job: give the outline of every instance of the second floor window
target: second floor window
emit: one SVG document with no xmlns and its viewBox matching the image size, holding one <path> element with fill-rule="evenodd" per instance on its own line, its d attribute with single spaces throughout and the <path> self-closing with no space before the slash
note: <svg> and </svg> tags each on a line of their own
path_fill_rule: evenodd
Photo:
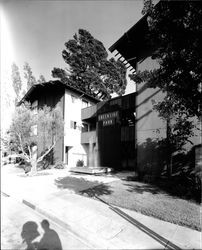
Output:
<svg viewBox="0 0 202 250">
<path fill-rule="evenodd" d="M 76 103 L 76 99 L 78 99 L 73 95 L 71 95 L 71 99 L 72 103 Z"/>
<path fill-rule="evenodd" d="M 34 112 L 34 114 L 37 114 L 38 106 L 38 100 L 35 100 L 32 104 L 32 108 Z"/>
<path fill-rule="evenodd" d="M 84 108 L 88 107 L 88 102 L 84 100 L 82 100 L 82 108 Z"/>
<path fill-rule="evenodd" d="M 33 125 L 31 128 L 31 136 L 33 136 L 37 135 L 37 125 Z"/>
<path fill-rule="evenodd" d="M 77 122 L 75 121 L 70 121 L 70 128 L 73 129 L 77 129 Z"/>
<path fill-rule="evenodd" d="M 89 127 L 87 123 L 82 123 L 82 132 L 88 132 L 89 128 L 87 127 Z"/>
</svg>

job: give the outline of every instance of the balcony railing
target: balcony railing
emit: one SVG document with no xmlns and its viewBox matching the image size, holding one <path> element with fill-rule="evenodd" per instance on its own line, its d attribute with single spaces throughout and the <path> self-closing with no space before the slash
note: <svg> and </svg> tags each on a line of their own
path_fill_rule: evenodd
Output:
<svg viewBox="0 0 202 250">
<path fill-rule="evenodd" d="M 96 131 L 91 131 L 89 132 L 85 132 L 81 133 L 81 143 L 95 143 L 96 141 Z"/>
<path fill-rule="evenodd" d="M 83 120 L 91 118 L 96 116 L 97 108 L 97 106 L 95 105 L 88 107 L 81 110 L 81 119 Z"/>
</svg>

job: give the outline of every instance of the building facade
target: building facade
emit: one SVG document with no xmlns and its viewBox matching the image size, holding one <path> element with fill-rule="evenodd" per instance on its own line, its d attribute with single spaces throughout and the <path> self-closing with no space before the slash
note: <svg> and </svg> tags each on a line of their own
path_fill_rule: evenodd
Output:
<svg viewBox="0 0 202 250">
<path fill-rule="evenodd" d="M 20 103 L 27 101 L 31 103 L 32 107 L 36 110 L 46 105 L 47 106 L 53 108 L 59 106 L 62 112 L 63 117 L 64 121 L 64 137 L 58 140 L 54 148 L 54 152 L 53 163 L 60 162 L 61 161 L 70 166 L 75 166 L 78 160 L 84 161 L 84 164 L 87 164 L 87 153 L 84 147 L 80 142 L 82 127 L 81 113 L 81 109 L 95 104 L 99 101 L 95 97 L 90 96 L 79 90 L 78 90 L 71 86 L 66 85 L 59 81 L 52 81 L 42 84 L 34 85 L 26 94 L 23 98 Z M 43 144 L 39 141 L 37 151 L 39 156 L 44 149 Z M 40 138 L 40 131 L 36 132 Z"/>
<path fill-rule="evenodd" d="M 157 103 L 163 99 L 166 94 L 156 87 L 156 89 L 147 87 L 147 82 L 140 83 L 142 84 L 137 84 L 136 91 L 136 122 L 135 120 L 136 128 L 136 142 L 137 170 L 140 172 L 150 168 L 150 173 L 153 175 L 157 175 L 161 173 L 164 168 L 166 168 L 166 158 L 169 153 L 163 150 L 159 142 L 167 137 L 168 129 L 168 124 L 159 117 L 157 111 L 155 111 L 153 107 L 154 103 Z M 110 51 L 115 53 L 125 64 L 131 73 L 147 70 L 152 70 L 158 67 L 158 63 L 150 57 L 155 50 L 155 49 L 152 45 L 148 43 L 147 37 L 148 29 L 147 15 L 145 15 L 132 27 L 127 31 L 126 31 L 122 37 L 109 48 Z M 187 143 L 184 148 L 187 151 L 191 150 L 193 146 L 201 144 L 199 123 L 196 118 L 194 122 L 196 126 L 194 133 L 194 136 L 189 138 L 193 144 Z"/>
<path fill-rule="evenodd" d="M 117 97 L 107 101 L 100 102 L 93 106 L 82 109 L 81 116 L 83 124 L 85 124 L 83 128 L 86 128 L 82 131 L 81 138 L 81 144 L 84 145 L 88 153 L 88 166 L 96 166 L 107 167 L 112 168 L 118 170 L 122 170 L 126 169 L 130 170 L 134 170 L 135 162 L 135 109 L 136 93 L 118 97 Z"/>
<path fill-rule="evenodd" d="M 107 101 L 100 102 L 95 98 L 88 95 L 70 86 L 65 85 L 59 81 L 53 81 L 33 86 L 24 97 L 21 102 L 29 101 L 36 111 L 46 105 L 52 108 L 59 106 L 63 114 L 64 124 L 64 137 L 57 142 L 54 148 L 54 152 L 53 163 L 59 162 L 63 162 L 70 167 L 75 167 L 78 161 L 82 161 L 84 166 L 93 167 L 106 167 L 119 170 L 124 169 L 129 169 L 134 170 L 135 160 L 135 111 L 136 93 L 131 94 L 114 98 Z M 44 149 L 43 145 L 40 140 L 37 149 L 39 156 Z M 36 129 L 36 133 L 40 138 L 40 132 Z"/>
</svg>

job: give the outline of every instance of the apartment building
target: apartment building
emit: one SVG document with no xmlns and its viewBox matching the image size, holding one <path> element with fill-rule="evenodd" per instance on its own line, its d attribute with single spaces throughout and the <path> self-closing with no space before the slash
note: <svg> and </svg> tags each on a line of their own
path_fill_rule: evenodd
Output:
<svg viewBox="0 0 202 250">
<path fill-rule="evenodd" d="M 52 81 L 42 84 L 36 85 L 31 88 L 24 97 L 21 102 L 28 101 L 32 104 L 32 107 L 36 110 L 46 105 L 50 107 L 60 106 L 63 113 L 64 123 L 64 137 L 59 140 L 54 149 L 54 162 L 62 161 L 70 167 L 75 167 L 78 161 L 81 160 L 84 162 L 84 166 L 93 167 L 106 167 L 119 170 L 124 169 L 129 169 L 134 170 L 135 162 L 135 111 L 136 93 L 131 94 L 114 98 L 107 101 L 99 102 L 99 100 L 71 86 L 66 85 L 59 81 Z M 38 150 L 39 155 L 43 150 L 43 146 L 39 141 Z"/>
<path fill-rule="evenodd" d="M 32 107 L 36 110 L 46 105 L 50 107 L 54 107 L 59 106 L 62 111 L 64 122 L 64 137 L 59 140 L 56 144 L 54 151 L 54 162 L 62 161 L 66 164 L 70 166 L 76 166 L 77 160 L 83 160 L 85 165 L 87 165 L 87 154 L 85 146 L 80 143 L 81 138 L 81 134 L 83 127 L 81 117 L 81 109 L 97 104 L 99 100 L 71 86 L 64 84 L 59 81 L 51 81 L 45 83 L 32 86 L 30 90 L 26 94 L 23 98 L 20 103 L 27 101 L 31 103 Z M 39 142 L 37 150 L 39 155 L 44 149 L 43 145 Z"/>
<path fill-rule="evenodd" d="M 161 89 L 155 88 L 148 88 L 146 82 L 139 84 L 137 84 L 136 93 L 136 155 L 138 171 L 144 171 L 144 168 L 150 168 L 153 175 L 160 173 L 163 168 L 166 167 L 165 160 L 167 154 L 164 149 L 164 155 L 162 154 L 163 150 L 157 141 L 167 137 L 167 123 L 158 117 L 158 112 L 153 109 L 153 104 L 157 103 L 163 99 L 166 93 L 162 93 Z M 117 55 L 125 64 L 131 74 L 139 71 L 148 70 L 152 70 L 158 67 L 157 61 L 153 60 L 151 56 L 155 49 L 148 41 L 147 37 L 148 29 L 147 15 L 145 15 L 119 38 L 109 49 L 109 50 Z M 194 144 L 196 148 L 202 148 L 195 145 L 201 145 L 200 130 L 200 125 L 196 118 L 195 122 L 196 126 L 195 135 L 189 138 L 193 145 L 189 143 L 185 146 L 185 150 L 190 151 Z"/>
<path fill-rule="evenodd" d="M 96 166 L 107 167 L 119 170 L 134 170 L 136 162 L 136 153 L 135 119 L 136 115 L 135 111 L 136 101 L 136 93 L 132 93 L 124 96 L 120 96 L 106 101 L 100 102 L 93 106 L 82 109 L 81 114 L 81 118 L 84 125 L 81 135 L 81 144 L 85 147 L 88 157 L 87 166 Z"/>
</svg>

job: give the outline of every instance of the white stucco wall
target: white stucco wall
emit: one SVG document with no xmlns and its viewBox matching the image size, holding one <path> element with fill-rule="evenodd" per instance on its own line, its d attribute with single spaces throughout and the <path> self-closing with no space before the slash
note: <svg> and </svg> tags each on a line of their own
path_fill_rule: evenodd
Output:
<svg viewBox="0 0 202 250">
<path fill-rule="evenodd" d="M 64 111 L 65 109 L 64 116 L 64 123 L 65 121 L 64 130 L 64 162 L 66 163 L 67 156 L 66 155 L 65 150 L 67 146 L 68 148 L 68 166 L 73 167 L 75 167 L 78 160 L 83 160 L 85 165 L 87 165 L 87 155 L 86 151 L 84 147 L 81 143 L 81 129 L 82 125 L 81 114 L 81 109 L 83 108 L 82 101 L 83 100 L 88 102 L 88 106 L 90 106 L 94 104 L 88 100 L 89 99 L 84 98 L 80 95 L 76 94 L 73 91 L 67 90 L 65 92 Z M 73 122 L 76 122 L 76 129 L 72 128 L 71 123 L 73 126 Z M 72 100 L 72 96 L 74 97 L 74 101 Z"/>
</svg>

